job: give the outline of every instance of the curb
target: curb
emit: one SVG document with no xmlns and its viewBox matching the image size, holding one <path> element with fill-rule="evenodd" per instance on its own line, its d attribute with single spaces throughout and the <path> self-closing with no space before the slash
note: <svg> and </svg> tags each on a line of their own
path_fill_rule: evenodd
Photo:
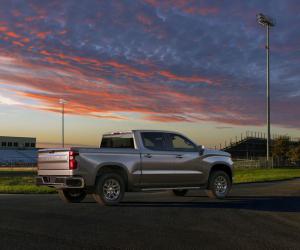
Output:
<svg viewBox="0 0 300 250">
<path fill-rule="evenodd" d="M 300 177 L 290 177 L 292 178 L 288 178 L 277 180 L 272 180 L 262 181 L 250 182 L 234 183 L 233 182 L 233 186 L 238 185 L 256 184 L 270 183 L 285 182 L 283 181 L 295 180 L 299 179 L 300 181 Z"/>
</svg>

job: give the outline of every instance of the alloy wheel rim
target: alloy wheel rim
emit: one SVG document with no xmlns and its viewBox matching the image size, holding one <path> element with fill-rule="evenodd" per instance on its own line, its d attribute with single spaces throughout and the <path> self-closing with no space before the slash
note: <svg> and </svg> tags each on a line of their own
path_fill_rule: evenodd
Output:
<svg viewBox="0 0 300 250">
<path fill-rule="evenodd" d="M 120 186 L 119 182 L 115 179 L 108 179 L 104 182 L 103 189 L 103 193 L 106 200 L 112 201 L 117 200 L 120 194 Z"/>
<path fill-rule="evenodd" d="M 218 176 L 215 180 L 214 184 L 215 188 L 215 190 L 216 194 L 221 195 L 222 195 L 227 191 L 227 187 L 228 187 L 226 178 L 223 176 Z"/>
</svg>

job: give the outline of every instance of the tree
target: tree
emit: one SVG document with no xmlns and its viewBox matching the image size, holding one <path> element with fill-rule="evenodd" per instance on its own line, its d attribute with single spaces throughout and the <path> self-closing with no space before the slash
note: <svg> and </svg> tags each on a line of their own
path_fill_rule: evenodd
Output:
<svg viewBox="0 0 300 250">
<path fill-rule="evenodd" d="M 290 138 L 285 136 L 279 138 L 274 140 L 272 144 L 272 156 L 273 156 L 281 160 L 286 160 L 288 157 L 288 153 L 290 150 Z"/>
<path fill-rule="evenodd" d="M 291 148 L 288 153 L 288 158 L 293 162 L 300 162 L 300 145 L 297 146 L 292 148 Z"/>
</svg>

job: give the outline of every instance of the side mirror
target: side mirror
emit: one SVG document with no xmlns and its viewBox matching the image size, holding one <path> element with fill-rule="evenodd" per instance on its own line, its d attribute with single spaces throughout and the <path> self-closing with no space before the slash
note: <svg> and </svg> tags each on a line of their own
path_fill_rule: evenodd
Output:
<svg viewBox="0 0 300 250">
<path fill-rule="evenodd" d="M 199 145 L 198 147 L 199 151 L 199 154 L 202 155 L 203 155 L 205 148 L 203 145 Z"/>
</svg>

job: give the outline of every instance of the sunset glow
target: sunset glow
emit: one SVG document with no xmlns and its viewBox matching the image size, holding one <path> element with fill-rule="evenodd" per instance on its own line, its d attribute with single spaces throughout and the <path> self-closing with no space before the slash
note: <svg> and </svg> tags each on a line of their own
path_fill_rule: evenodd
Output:
<svg viewBox="0 0 300 250">
<path fill-rule="evenodd" d="M 255 16 L 256 12 L 266 12 L 278 19 L 278 26 L 271 33 L 271 63 L 272 127 L 276 131 L 298 137 L 300 125 L 300 90 L 299 79 L 300 48 L 299 17 L 300 6 L 297 1 L 233 1 L 227 2 L 201 1 L 158 1 L 154 0 L 136 1 L 13 1 L 5 0 L 0 3 L 1 20 L 0 25 L 0 112 L 5 121 L 0 126 L 2 135 L 13 135 L 36 136 L 40 142 L 57 142 L 59 138 L 59 115 L 61 108 L 58 100 L 62 98 L 69 101 L 66 107 L 67 139 L 68 143 L 89 144 L 94 145 L 96 141 L 92 134 L 97 135 L 104 131 L 137 128 L 168 128 L 189 133 L 199 140 L 205 133 L 204 143 L 217 145 L 226 138 L 251 128 L 263 131 L 265 122 L 265 31 L 256 24 Z M 57 119 L 54 125 L 49 122 L 40 129 L 36 125 L 48 119 Z M 31 123 L 24 122 L 24 114 L 31 118 Z M 93 126 L 86 136 L 84 126 Z M 215 134 L 211 131 L 220 131 L 219 127 L 229 128 Z M 14 123 L 13 128 L 8 125 Z"/>
</svg>

